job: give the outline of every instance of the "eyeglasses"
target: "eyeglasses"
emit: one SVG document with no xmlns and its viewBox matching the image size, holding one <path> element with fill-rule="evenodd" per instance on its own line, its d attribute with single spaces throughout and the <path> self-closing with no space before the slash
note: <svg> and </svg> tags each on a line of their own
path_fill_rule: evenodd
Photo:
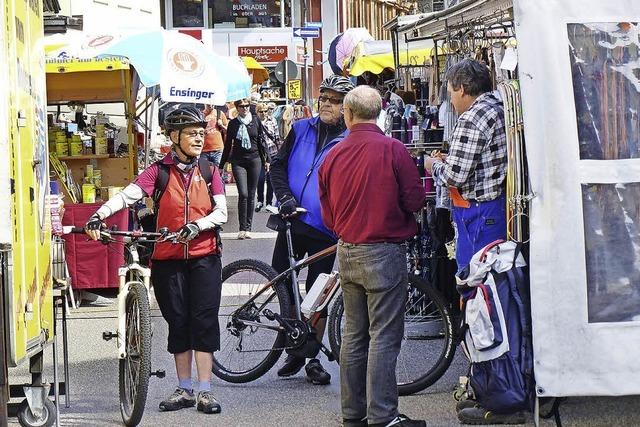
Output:
<svg viewBox="0 0 640 427">
<path fill-rule="evenodd" d="M 335 98 L 322 95 L 320 95 L 318 99 L 319 102 L 322 103 L 327 101 L 334 105 L 337 105 L 342 103 L 343 102 L 343 98 Z"/>
<path fill-rule="evenodd" d="M 193 131 L 189 132 L 185 132 L 185 135 L 190 138 L 193 139 L 194 139 L 197 137 L 204 138 L 205 134 L 205 131 Z"/>
<path fill-rule="evenodd" d="M 236 107 L 241 108 L 246 108 L 250 107 L 250 104 L 240 104 Z"/>
</svg>

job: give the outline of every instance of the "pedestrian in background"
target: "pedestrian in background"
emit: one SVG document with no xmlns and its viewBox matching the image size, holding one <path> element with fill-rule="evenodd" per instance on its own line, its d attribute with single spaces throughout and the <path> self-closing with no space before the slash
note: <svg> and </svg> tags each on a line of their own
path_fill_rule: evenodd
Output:
<svg viewBox="0 0 640 427">
<path fill-rule="evenodd" d="M 414 236 L 417 231 L 414 213 L 421 209 L 425 201 L 425 193 L 415 164 L 402 143 L 386 136 L 376 124 L 382 105 L 382 99 L 376 90 L 368 86 L 358 86 L 346 95 L 344 102 L 344 118 L 350 134 L 330 151 L 319 171 L 319 192 L 324 224 L 339 237 L 337 254 L 344 301 L 345 326 L 340 355 L 341 400 L 344 426 L 426 426 L 425 421 L 412 420 L 398 411 L 398 395 L 396 373 L 396 363 L 403 337 L 405 309 L 408 289 L 408 274 L 406 264 L 406 240 Z"/>
<path fill-rule="evenodd" d="M 205 130 L 205 139 L 204 143 L 203 154 L 210 162 L 219 167 L 224 147 L 224 136 L 226 133 L 228 122 L 226 115 L 210 104 L 206 104 L 204 110 L 205 119 L 207 122 L 207 126 Z"/>
<path fill-rule="evenodd" d="M 238 240 L 251 238 L 250 234 L 254 210 L 256 190 L 261 169 L 269 169 L 270 157 L 265 143 L 263 127 L 258 118 L 249 111 L 250 105 L 250 99 L 244 99 L 233 102 L 239 116 L 229 122 L 221 163 L 222 170 L 227 161 L 232 164 L 232 171 L 238 191 L 238 205 L 239 227 Z"/>
<path fill-rule="evenodd" d="M 281 143 L 277 124 L 272 115 L 275 108 L 275 103 L 271 107 L 265 103 L 261 103 L 256 106 L 258 116 L 264 127 L 265 140 L 270 157 L 273 158 L 277 153 L 280 147 Z M 269 170 L 265 168 L 266 169 L 262 169 L 258 183 L 257 194 L 257 204 L 255 210 L 258 213 L 264 206 L 268 211 L 275 210 L 272 205 L 273 193 Z M 266 199 L 265 196 L 265 185 L 266 187 Z"/>
</svg>

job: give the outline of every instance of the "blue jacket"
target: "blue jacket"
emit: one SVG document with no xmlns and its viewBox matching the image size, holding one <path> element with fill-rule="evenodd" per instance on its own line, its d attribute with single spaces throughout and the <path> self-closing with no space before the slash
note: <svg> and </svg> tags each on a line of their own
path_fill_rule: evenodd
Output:
<svg viewBox="0 0 640 427">
<path fill-rule="evenodd" d="M 318 127 L 319 117 L 301 120 L 294 123 L 292 128 L 296 137 L 295 144 L 290 153 L 288 163 L 288 174 L 289 188 L 301 207 L 305 208 L 308 212 L 300 216 L 301 221 L 334 238 L 336 237 L 330 230 L 326 228 L 322 220 L 319 194 L 318 189 L 318 170 L 331 148 L 344 139 L 348 133 L 348 129 L 326 144 L 316 156 L 316 150 L 318 135 Z"/>
</svg>

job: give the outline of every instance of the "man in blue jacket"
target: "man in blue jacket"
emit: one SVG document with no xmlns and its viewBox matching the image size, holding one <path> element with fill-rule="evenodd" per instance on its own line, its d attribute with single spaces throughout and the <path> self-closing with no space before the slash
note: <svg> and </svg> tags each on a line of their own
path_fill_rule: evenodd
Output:
<svg viewBox="0 0 640 427">
<path fill-rule="evenodd" d="M 337 240 L 336 236 L 323 225 L 318 188 L 318 170 L 330 149 L 344 139 L 348 131 L 344 122 L 342 104 L 344 97 L 354 86 L 347 78 L 333 74 L 320 84 L 319 116 L 295 122 L 283 145 L 272 161 L 270 170 L 273 189 L 280 205 L 280 213 L 284 216 L 292 216 L 298 207 L 304 208 L 307 212 L 295 218 L 291 218 L 292 226 L 292 243 L 296 259 L 302 259 L 306 254 L 312 255 L 335 244 Z M 275 243 L 272 264 L 276 271 L 281 272 L 289 268 L 288 251 L 285 232 L 280 232 Z M 318 359 L 314 357 L 306 365 L 307 380 L 314 384 L 322 385 L 330 383 L 331 376 L 321 365 Z M 306 283 L 307 292 L 321 273 L 331 273 L 335 259 L 335 255 L 312 264 L 309 268 Z M 294 375 L 300 371 L 305 364 L 304 358 L 290 354 L 278 372 L 279 376 L 286 377 Z M 321 342 L 326 324 L 326 309 L 316 327 L 317 339 Z"/>
</svg>

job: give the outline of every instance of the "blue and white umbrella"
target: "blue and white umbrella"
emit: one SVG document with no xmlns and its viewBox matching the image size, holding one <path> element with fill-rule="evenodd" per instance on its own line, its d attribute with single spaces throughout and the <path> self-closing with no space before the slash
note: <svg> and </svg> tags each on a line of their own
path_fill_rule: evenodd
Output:
<svg viewBox="0 0 640 427">
<path fill-rule="evenodd" d="M 168 102 L 186 102 L 222 105 L 226 102 L 249 97 L 251 87 L 251 78 L 243 62 L 237 57 L 224 57 L 211 52 L 199 41 L 188 35 L 168 30 L 155 30 L 132 33 L 84 35 L 58 51 L 53 55 L 83 58 L 116 56 L 127 58 L 136 70 L 143 85 L 147 87 L 160 86 L 161 99 Z"/>
</svg>

